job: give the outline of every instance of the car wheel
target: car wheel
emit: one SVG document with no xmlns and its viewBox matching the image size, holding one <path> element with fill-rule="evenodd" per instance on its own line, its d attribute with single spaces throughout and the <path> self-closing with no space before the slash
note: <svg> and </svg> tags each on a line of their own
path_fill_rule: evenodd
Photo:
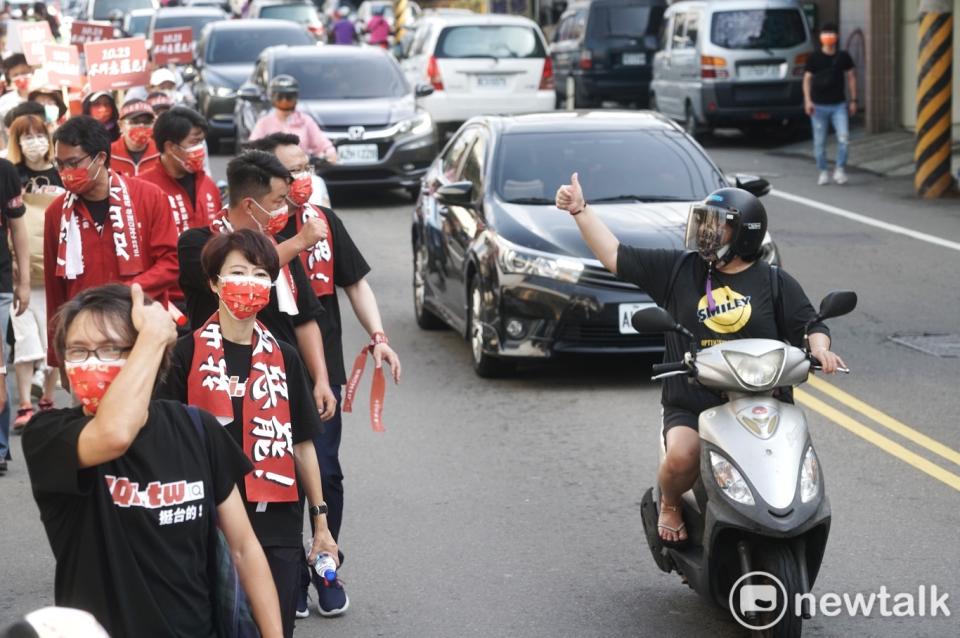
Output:
<svg viewBox="0 0 960 638">
<path fill-rule="evenodd" d="M 470 283 L 469 293 L 470 305 L 468 313 L 468 334 L 474 370 L 478 376 L 485 378 L 496 378 L 506 374 L 512 370 L 512 363 L 485 353 L 483 347 L 483 336 L 482 323 L 476 318 L 483 315 L 482 293 L 475 280 Z"/>
<path fill-rule="evenodd" d="M 416 323 L 422 330 L 437 330 L 445 327 L 444 323 L 440 318 L 425 307 L 426 266 L 428 257 L 426 247 L 422 245 L 417 245 L 414 250 L 413 287 L 413 297 Z"/>
</svg>

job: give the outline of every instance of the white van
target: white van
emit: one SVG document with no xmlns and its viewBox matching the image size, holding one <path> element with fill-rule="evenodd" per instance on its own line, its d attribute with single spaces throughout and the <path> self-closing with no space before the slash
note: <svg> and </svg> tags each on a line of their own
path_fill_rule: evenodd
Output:
<svg viewBox="0 0 960 638">
<path fill-rule="evenodd" d="M 802 81 L 806 62 L 813 50 L 810 27 L 799 3 L 791 0 L 732 0 L 728 2 L 682 1 L 671 5 L 665 13 L 660 40 L 660 50 L 655 54 L 649 106 L 683 123 L 690 135 L 721 126 L 746 127 L 753 125 L 789 125 L 804 119 Z"/>
</svg>

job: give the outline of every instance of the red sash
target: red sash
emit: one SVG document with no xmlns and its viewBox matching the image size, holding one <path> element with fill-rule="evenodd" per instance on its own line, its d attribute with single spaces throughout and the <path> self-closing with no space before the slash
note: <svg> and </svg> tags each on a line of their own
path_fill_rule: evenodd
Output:
<svg viewBox="0 0 960 638">
<path fill-rule="evenodd" d="M 132 200 L 125 181 L 119 174 L 109 171 L 109 226 L 112 230 L 118 266 L 118 272 L 121 277 L 131 277 L 141 273 L 145 270 L 136 214 L 133 208 Z M 56 276 L 73 280 L 84 273 L 84 263 L 79 222 L 80 213 L 77 209 L 79 197 L 72 193 L 67 193 L 63 200 L 56 268 Z"/>
<path fill-rule="evenodd" d="M 328 231 L 328 237 L 320 241 L 308 250 L 301 252 L 300 257 L 315 293 L 320 298 L 334 293 L 334 283 L 333 240 L 332 233 Z M 303 223 L 312 218 L 318 218 L 326 223 L 329 231 L 330 227 L 327 216 L 322 209 L 308 203 L 296 214 L 296 227 L 298 232 L 302 229 Z"/>
<path fill-rule="evenodd" d="M 250 374 L 246 382 L 240 385 L 238 377 L 228 377 L 219 321 L 219 313 L 215 313 L 202 328 L 194 332 L 194 355 L 187 381 L 187 402 L 212 413 L 222 425 L 235 420 L 241 421 L 243 451 L 254 464 L 255 470 L 245 476 L 246 501 L 260 503 L 297 501 L 298 496 L 292 438 L 288 388 L 282 353 L 276 340 L 258 320 L 255 326 Z M 234 396 L 243 396 L 242 414 L 234 415 L 232 400 Z"/>
<path fill-rule="evenodd" d="M 358 385 L 364 372 L 368 353 L 372 356 L 375 346 L 381 343 L 388 343 L 386 336 L 381 333 L 375 333 L 370 344 L 363 347 L 355 361 L 354 366 L 347 384 L 342 405 L 342 412 L 351 414 L 353 401 L 355 397 Z M 385 432 L 385 427 L 382 420 L 382 415 L 385 396 L 385 380 L 383 368 L 374 368 L 371 386 L 370 405 L 370 416 L 372 429 L 377 432 Z"/>
</svg>

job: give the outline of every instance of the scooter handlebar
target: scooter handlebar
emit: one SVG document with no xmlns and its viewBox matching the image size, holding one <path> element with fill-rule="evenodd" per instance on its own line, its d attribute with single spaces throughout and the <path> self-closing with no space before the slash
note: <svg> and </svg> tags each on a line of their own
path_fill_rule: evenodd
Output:
<svg viewBox="0 0 960 638">
<path fill-rule="evenodd" d="M 653 364 L 651 370 L 654 375 L 658 375 L 666 373 L 677 372 L 685 372 L 690 369 L 684 361 L 678 361 L 667 363 Z"/>
</svg>

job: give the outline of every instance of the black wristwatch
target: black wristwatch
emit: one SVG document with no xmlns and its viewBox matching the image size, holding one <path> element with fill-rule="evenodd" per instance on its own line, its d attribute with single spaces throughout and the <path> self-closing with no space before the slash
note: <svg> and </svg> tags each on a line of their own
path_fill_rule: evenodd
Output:
<svg viewBox="0 0 960 638">
<path fill-rule="evenodd" d="M 309 515 L 314 516 L 324 515 L 328 513 L 328 507 L 326 503 L 322 503 L 316 506 L 311 506 L 309 509 Z"/>
</svg>

